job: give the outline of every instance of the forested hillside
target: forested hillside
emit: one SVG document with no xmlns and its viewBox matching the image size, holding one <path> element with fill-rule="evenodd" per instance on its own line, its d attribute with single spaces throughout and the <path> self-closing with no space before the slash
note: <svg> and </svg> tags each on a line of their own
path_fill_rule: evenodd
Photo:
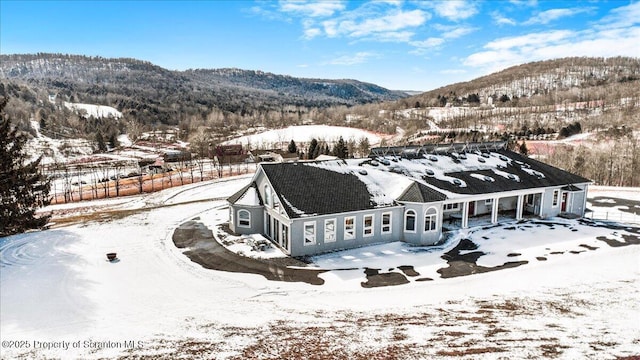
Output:
<svg viewBox="0 0 640 360">
<path fill-rule="evenodd" d="M 56 54 L 39 54 L 35 55 L 0 55 L 0 96 L 18 97 L 31 106 L 45 100 L 53 93 L 59 100 L 112 106 L 142 124 L 155 124 L 178 125 L 180 121 L 192 116 L 204 118 L 216 112 L 228 117 L 249 115 L 262 116 L 271 111 L 306 112 L 310 108 L 324 108 L 335 105 L 350 105 L 398 99 L 407 94 L 352 80 L 338 80 L 304 79 L 256 71 L 233 69 L 171 71 L 144 61 L 122 58 L 118 59 Z"/>
<path fill-rule="evenodd" d="M 265 130 L 303 124 L 325 124 L 355 127 L 385 134 L 385 142 L 401 145 L 410 143 L 509 140 L 526 149 L 528 143 L 533 154 L 545 156 L 549 162 L 605 184 L 638 185 L 640 181 L 634 174 L 640 167 L 640 59 L 624 57 L 604 58 L 567 58 L 523 64 L 467 82 L 454 84 L 413 96 L 353 80 L 302 79 L 258 71 L 234 69 L 199 69 L 183 71 L 170 71 L 144 61 L 54 54 L 2 55 L 0 69 L 0 95 L 10 98 L 5 111 L 21 129 L 34 133 L 31 121 L 39 122 L 39 132 L 53 138 L 109 139 L 113 146 L 117 135 L 127 133 L 133 141 L 144 131 L 176 128 L 179 140 L 202 144 L 218 143 L 240 136 Z M 97 118 L 73 109 L 68 103 L 81 103 L 111 106 L 123 114 L 117 118 Z M 589 133 L 582 146 L 556 150 L 557 146 L 535 144 L 530 141 L 557 141 L 581 133 Z"/>
</svg>

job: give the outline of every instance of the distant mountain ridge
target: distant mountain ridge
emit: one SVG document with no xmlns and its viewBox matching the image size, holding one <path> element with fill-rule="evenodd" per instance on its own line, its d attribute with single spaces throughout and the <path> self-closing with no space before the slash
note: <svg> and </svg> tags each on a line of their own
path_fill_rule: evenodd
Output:
<svg viewBox="0 0 640 360">
<path fill-rule="evenodd" d="M 352 80 L 307 79 L 250 70 L 232 69 L 201 69 L 181 71 L 168 70 L 146 61 L 127 58 L 114 59 L 76 55 L 50 54 L 17 54 L 13 55 L 0 55 L 0 82 L 21 82 L 36 91 L 46 91 L 56 94 L 66 100 L 113 106 L 124 113 L 130 113 L 139 118 L 146 115 L 151 116 L 163 123 L 175 123 L 177 116 L 202 112 L 214 108 L 233 113 L 276 110 L 280 112 L 283 107 L 327 107 L 337 105 L 352 105 L 400 99 L 409 95 L 400 91 L 392 91 L 373 84 Z"/>
<path fill-rule="evenodd" d="M 624 57 L 601 58 L 579 57 L 565 58 L 533 62 L 511 67 L 470 81 L 452 84 L 405 99 L 402 101 L 417 101 L 425 105 L 438 106 L 445 102 L 455 104 L 469 101 L 470 94 L 475 101 L 487 102 L 488 98 L 508 100 L 525 98 L 530 99 L 547 96 L 546 104 L 557 103 L 564 100 L 575 101 L 587 101 L 615 96 L 619 99 L 626 97 L 637 97 L 640 86 L 640 58 Z"/>
</svg>

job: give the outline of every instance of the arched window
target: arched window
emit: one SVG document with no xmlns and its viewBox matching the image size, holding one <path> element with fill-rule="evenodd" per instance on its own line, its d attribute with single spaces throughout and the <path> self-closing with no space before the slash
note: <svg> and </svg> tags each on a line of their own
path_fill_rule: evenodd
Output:
<svg viewBox="0 0 640 360">
<path fill-rule="evenodd" d="M 264 188 L 264 195 L 265 203 L 267 206 L 271 206 L 271 191 L 268 185 L 265 185 Z"/>
<path fill-rule="evenodd" d="M 437 229 L 437 212 L 435 208 L 431 207 L 426 211 L 424 221 L 424 230 L 425 232 L 432 231 L 436 231 Z"/>
<path fill-rule="evenodd" d="M 407 210 L 405 213 L 405 231 L 408 232 L 415 232 L 416 230 L 416 212 L 413 210 Z"/>
<path fill-rule="evenodd" d="M 249 211 L 243 209 L 238 211 L 238 217 L 237 215 L 238 221 L 238 226 L 243 227 L 251 227 L 251 215 Z"/>
</svg>

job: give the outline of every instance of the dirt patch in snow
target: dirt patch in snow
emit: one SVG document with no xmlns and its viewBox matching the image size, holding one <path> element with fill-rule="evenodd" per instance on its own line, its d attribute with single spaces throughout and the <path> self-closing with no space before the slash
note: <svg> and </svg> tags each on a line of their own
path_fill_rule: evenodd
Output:
<svg viewBox="0 0 640 360">
<path fill-rule="evenodd" d="M 479 247 L 469 239 L 462 239 L 453 249 L 445 253 L 442 258 L 446 260 L 449 266 L 445 268 L 438 269 L 437 272 L 440 273 L 442 278 L 449 278 L 493 271 L 520 266 L 528 263 L 528 261 L 523 261 L 507 262 L 503 265 L 492 267 L 488 267 L 477 265 L 476 263 L 479 258 L 486 253 L 479 251 L 474 251 L 462 254 L 461 251 L 471 250 L 475 250 Z"/>
<path fill-rule="evenodd" d="M 174 232 L 172 239 L 177 248 L 188 249 L 183 253 L 190 259 L 208 269 L 231 272 L 255 274 L 261 275 L 270 280 L 292 282 L 303 282 L 314 285 L 324 285 L 324 280 L 317 276 L 326 270 L 298 269 L 293 269 L 268 259 L 257 259 L 241 256 L 225 248 L 214 237 L 212 231 L 203 224 L 196 221 L 188 221 L 179 226 Z"/>
</svg>

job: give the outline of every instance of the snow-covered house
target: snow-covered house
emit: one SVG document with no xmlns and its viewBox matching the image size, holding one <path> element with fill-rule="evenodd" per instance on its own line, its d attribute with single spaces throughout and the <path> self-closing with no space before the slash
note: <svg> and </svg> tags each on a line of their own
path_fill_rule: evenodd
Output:
<svg viewBox="0 0 640 360">
<path fill-rule="evenodd" d="M 455 144 L 386 148 L 374 148 L 369 158 L 340 160 L 260 164 L 250 184 L 229 198 L 231 231 L 241 234 L 262 233 L 291 256 L 301 256 L 383 242 L 402 241 L 423 245 L 436 244 L 441 238 L 444 230 L 459 227 L 465 228 L 477 223 L 492 223 L 529 217 L 546 218 L 563 214 L 584 215 L 589 180 L 508 150 L 503 142 L 475 144 Z"/>
</svg>

